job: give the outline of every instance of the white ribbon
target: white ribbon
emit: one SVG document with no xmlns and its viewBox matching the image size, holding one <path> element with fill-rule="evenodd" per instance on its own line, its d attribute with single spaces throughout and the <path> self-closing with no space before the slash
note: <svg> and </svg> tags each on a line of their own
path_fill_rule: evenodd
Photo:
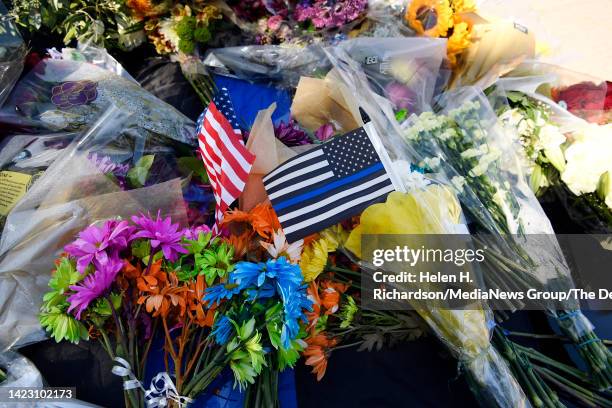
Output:
<svg viewBox="0 0 612 408">
<path fill-rule="evenodd" d="M 138 381 L 131 369 L 130 364 L 124 359 L 120 357 L 115 357 L 114 360 L 121 365 L 112 366 L 112 373 L 116 375 L 124 377 L 128 377 L 129 379 L 124 381 L 123 386 L 124 390 L 128 390 L 138 388 L 144 389 L 140 381 Z"/>
<path fill-rule="evenodd" d="M 170 376 L 165 372 L 158 373 L 152 380 L 148 390 L 145 390 L 141 382 L 137 379 L 132 371 L 129 363 L 124 359 L 116 356 L 113 360 L 120 364 L 113 366 L 112 373 L 119 376 L 128 377 L 128 379 L 124 381 L 123 386 L 124 390 L 139 388 L 145 392 L 145 402 L 148 408 L 162 408 L 168 406 L 168 401 L 172 400 L 178 404 L 178 408 L 182 408 L 194 401 L 191 398 L 180 396 Z"/>
</svg>

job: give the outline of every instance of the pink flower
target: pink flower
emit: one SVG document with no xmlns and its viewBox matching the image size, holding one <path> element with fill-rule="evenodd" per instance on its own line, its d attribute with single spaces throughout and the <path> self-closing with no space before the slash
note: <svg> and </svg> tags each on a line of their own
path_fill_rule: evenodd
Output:
<svg viewBox="0 0 612 408">
<path fill-rule="evenodd" d="M 283 20 L 283 19 L 280 15 L 277 15 L 270 17 L 267 22 L 267 25 L 269 29 L 273 31 L 277 31 L 280 27 Z"/>
<path fill-rule="evenodd" d="M 321 141 L 325 141 L 332 137 L 334 134 L 334 129 L 332 125 L 333 124 L 328 123 L 323 125 L 318 129 L 314 132 L 315 137 Z"/>
<path fill-rule="evenodd" d="M 123 261 L 116 259 L 113 259 L 97 268 L 95 272 L 85 277 L 83 281 L 76 285 L 70 286 L 75 293 L 66 298 L 70 305 L 68 312 L 76 310 L 75 318 L 80 319 L 82 313 L 89 305 L 92 301 L 104 295 L 110 288 L 119 271 L 123 268 Z"/>
<path fill-rule="evenodd" d="M 77 240 L 68 245 L 64 248 L 67 253 L 77 259 L 77 269 L 80 273 L 84 273 L 87 267 L 93 262 L 94 266 L 98 268 L 108 263 L 110 259 L 117 256 L 120 250 L 126 248 L 128 243 L 132 238 L 133 227 L 130 227 L 127 221 L 109 220 L 102 225 L 102 227 L 92 226 L 88 227 L 79 233 Z"/>
<path fill-rule="evenodd" d="M 193 240 L 197 240 L 199 236 L 200 232 L 207 233 L 208 233 L 212 230 L 206 225 L 204 224 L 194 227 L 185 229 L 183 233 L 183 235 L 186 239 Z"/>
<path fill-rule="evenodd" d="M 183 235 L 183 231 L 179 231 L 179 224 L 172 224 L 171 217 L 161 220 L 159 211 L 157 217 L 154 221 L 152 218 L 142 215 L 140 217 L 132 216 L 132 221 L 142 229 L 133 235 L 133 239 L 142 238 L 146 238 L 150 239 L 151 246 L 152 250 L 161 249 L 166 259 L 173 262 L 177 260 L 179 253 L 188 253 L 188 250 L 183 247 L 180 242 Z"/>
<path fill-rule="evenodd" d="M 398 82 L 391 82 L 385 87 L 385 91 L 389 100 L 394 104 L 397 109 L 407 109 L 409 112 L 416 102 L 416 96 L 414 92 L 404 85 Z"/>
</svg>

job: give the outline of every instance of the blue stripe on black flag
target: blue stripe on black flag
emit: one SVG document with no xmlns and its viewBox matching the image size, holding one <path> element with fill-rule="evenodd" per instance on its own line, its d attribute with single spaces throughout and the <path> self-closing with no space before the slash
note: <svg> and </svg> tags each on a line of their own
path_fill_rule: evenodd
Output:
<svg viewBox="0 0 612 408">
<path fill-rule="evenodd" d="M 302 155 L 297 156 L 282 164 L 264 178 L 264 184 L 288 240 L 292 242 L 360 213 L 371 204 L 384 200 L 387 194 L 393 190 L 393 185 L 365 130 L 361 128 L 336 138 Z"/>
<path fill-rule="evenodd" d="M 329 191 L 334 190 L 367 176 L 378 171 L 383 170 L 383 166 L 380 162 L 374 165 L 350 176 L 328 183 L 324 186 L 314 190 L 309 191 L 300 195 L 284 201 L 279 201 L 273 206 L 278 213 L 278 211 L 295 204 L 301 202 L 314 198 Z"/>
</svg>

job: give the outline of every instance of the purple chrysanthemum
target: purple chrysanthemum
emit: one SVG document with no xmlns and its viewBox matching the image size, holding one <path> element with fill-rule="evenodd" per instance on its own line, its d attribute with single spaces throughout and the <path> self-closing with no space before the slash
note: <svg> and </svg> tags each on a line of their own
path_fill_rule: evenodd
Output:
<svg viewBox="0 0 612 408">
<path fill-rule="evenodd" d="M 76 285 L 71 286 L 69 288 L 75 292 L 66 299 L 70 305 L 68 312 L 75 311 L 76 318 L 80 319 L 82 313 L 89 305 L 92 301 L 102 296 L 108 291 L 117 275 L 123 266 L 123 262 L 118 259 L 113 259 L 97 268 L 95 272 L 85 277 L 83 281 Z"/>
<path fill-rule="evenodd" d="M 275 134 L 276 138 L 283 142 L 286 146 L 296 146 L 310 144 L 310 140 L 306 132 L 301 129 L 298 124 L 294 119 L 290 119 L 289 123 L 281 122 L 275 126 Z"/>
<path fill-rule="evenodd" d="M 80 273 L 84 273 L 87 268 L 92 262 L 97 269 L 108 263 L 112 258 L 116 258 L 118 254 L 122 249 L 126 248 L 128 243 L 132 238 L 133 227 L 129 226 L 128 221 L 108 220 L 101 227 L 95 226 L 88 227 L 79 233 L 77 240 L 68 245 L 64 248 L 67 253 L 77 259 L 77 269 Z"/>
<path fill-rule="evenodd" d="M 151 249 L 161 249 L 166 259 L 172 261 L 176 261 L 179 253 L 188 253 L 187 249 L 182 246 L 180 242 L 183 235 L 183 231 L 179 229 L 179 224 L 172 224 L 171 218 L 161 219 L 159 211 L 155 220 L 148 216 L 141 215 L 140 217 L 133 216 L 132 221 L 141 228 L 133 236 L 134 239 L 141 238 L 146 238 L 150 239 Z"/>
<path fill-rule="evenodd" d="M 99 157 L 97 153 L 89 153 L 88 158 L 95 166 L 98 169 L 105 174 L 112 174 L 115 176 L 120 176 L 125 177 L 129 169 L 129 165 L 125 164 L 118 164 L 113 162 L 108 156 L 104 155 L 100 155 Z"/>
</svg>

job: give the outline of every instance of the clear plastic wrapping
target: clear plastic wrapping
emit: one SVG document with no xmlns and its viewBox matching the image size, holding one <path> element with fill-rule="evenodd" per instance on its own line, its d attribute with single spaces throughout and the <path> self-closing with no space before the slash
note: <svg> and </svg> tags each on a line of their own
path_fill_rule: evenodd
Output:
<svg viewBox="0 0 612 408">
<path fill-rule="evenodd" d="M 338 71 L 339 76 L 360 102 L 360 106 L 375 126 L 392 161 L 397 165 L 403 184 L 404 193 L 392 193 L 385 204 L 377 204 L 368 208 L 361 216 L 360 233 L 388 233 L 401 234 L 422 233 L 437 234 L 444 233 L 453 234 L 466 229 L 461 225 L 463 218 L 459 204 L 453 192 L 451 177 L 439 171 L 417 177 L 411 176 L 418 172 L 412 168 L 425 158 L 416 146 L 405 142 L 402 129 L 397 122 L 393 105 L 388 99 L 373 90 L 368 79 L 359 66 L 344 50 L 328 49 L 328 54 Z M 501 407 L 530 407 L 530 403 L 506 363 L 491 345 L 490 332 L 492 318 L 487 310 L 447 310 L 439 308 L 417 310 L 421 316 L 460 362 L 481 401 L 486 404 Z M 394 201 L 403 201 L 419 208 L 412 208 L 406 215 L 416 212 L 423 215 L 416 218 L 426 227 L 418 229 L 408 216 L 402 217 Z M 385 219 L 384 214 L 393 214 L 393 220 L 387 224 L 375 226 Z M 379 216 L 367 216 L 377 211 Z M 422 183 L 425 176 L 430 182 Z M 357 247 L 348 249 L 354 253 Z M 368 220 L 374 223 L 368 227 Z M 434 182 L 428 186 L 422 185 Z M 413 164 L 408 166 L 401 163 Z"/>
<path fill-rule="evenodd" d="M 124 78 L 109 70 L 106 62 L 95 65 L 86 61 L 78 61 L 67 59 L 45 59 L 40 62 L 24 77 L 19 81 L 0 112 L 0 127 L 6 134 L 25 133 L 44 133 L 66 131 L 79 131 L 87 128 L 112 105 L 126 112 L 130 112 L 140 128 L 147 131 L 164 135 L 179 142 L 195 145 L 195 127 L 193 122 L 169 105 L 162 103 L 132 80 Z M 104 50 L 88 48 L 93 63 L 106 54 Z"/>
<path fill-rule="evenodd" d="M 27 49 L 18 31 L 16 26 L 8 15 L 4 5 L 0 2 L 0 107 L 2 106 L 22 72 L 25 57 L 27 53 Z"/>
<path fill-rule="evenodd" d="M 17 353 L 12 351 L 6 351 L 1 353 L 0 354 L 0 367 L 6 375 L 6 379 L 4 382 L 0 382 L 0 386 L 5 387 L 18 388 L 25 387 L 38 388 L 43 386 L 43 380 L 41 374 L 32 363 L 28 359 Z"/>
<path fill-rule="evenodd" d="M 4 348 L 21 345 L 43 339 L 44 335 L 39 326 L 37 313 L 49 276 L 49 266 L 76 233 L 93 222 L 114 217 L 127 217 L 141 212 L 154 214 L 160 211 L 182 225 L 187 225 L 187 216 L 182 191 L 183 184 L 175 162 L 177 154 L 163 135 L 142 131 L 137 117 L 112 107 L 89 129 L 65 147 L 8 215 L 0 243 L 0 346 Z M 126 176 L 140 179 L 141 184 L 122 185 L 121 178 L 127 168 L 139 168 Z M 152 162 L 145 170 L 139 163 L 148 156 Z"/>
<path fill-rule="evenodd" d="M 446 41 L 441 39 L 397 37 L 393 38 L 357 38 L 344 41 L 335 46 L 325 50 L 319 45 L 313 45 L 305 48 L 274 46 L 261 46 L 233 47 L 211 50 L 204 60 L 204 64 L 218 74 L 234 76 L 251 81 L 270 83 L 283 88 L 295 88 L 302 76 L 319 77 L 326 75 L 333 67 L 329 57 L 329 52 L 340 52 L 352 59 L 361 67 L 372 87 L 380 94 L 388 97 L 396 110 L 406 109 L 409 113 L 425 111 L 431 103 L 435 92 L 439 71 L 446 54 Z"/>
</svg>

